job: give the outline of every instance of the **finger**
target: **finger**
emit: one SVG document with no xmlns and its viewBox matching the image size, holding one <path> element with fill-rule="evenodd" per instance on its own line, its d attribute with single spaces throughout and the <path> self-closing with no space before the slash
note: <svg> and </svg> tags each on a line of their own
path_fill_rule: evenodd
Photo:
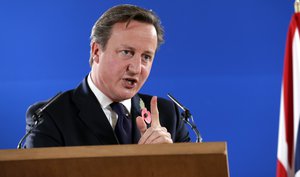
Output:
<svg viewBox="0 0 300 177">
<path fill-rule="evenodd" d="M 150 137 L 153 132 L 153 128 L 151 127 L 147 129 L 146 130 L 143 134 L 142 134 L 140 139 L 138 143 L 139 144 L 145 144 L 145 143 L 149 137 Z"/>
<path fill-rule="evenodd" d="M 151 100 L 151 116 L 152 120 L 151 127 L 153 126 L 156 127 L 160 127 L 159 114 L 159 112 L 157 106 L 157 97 L 155 96 L 153 96 Z"/>
<path fill-rule="evenodd" d="M 167 132 L 166 128 L 162 127 L 150 127 L 144 134 L 139 141 L 139 144 L 147 144 L 164 143 L 171 143 L 172 141 L 171 136 L 169 132 Z"/>
<path fill-rule="evenodd" d="M 141 116 L 138 116 L 136 119 L 136 123 L 139 130 L 141 134 L 141 138 L 143 136 L 147 129 L 147 125 L 146 124 Z"/>
<path fill-rule="evenodd" d="M 170 138 L 166 136 L 161 136 L 153 140 L 150 144 L 162 144 L 173 143 L 173 140 Z M 147 144 L 147 143 L 148 142 L 144 143 Z"/>
<path fill-rule="evenodd" d="M 151 136 L 150 136 L 145 140 L 144 144 L 150 144 L 167 143 L 171 143 L 172 141 L 170 133 L 166 131 L 161 127 L 157 127 L 159 128 L 154 128 L 151 134 Z"/>
</svg>

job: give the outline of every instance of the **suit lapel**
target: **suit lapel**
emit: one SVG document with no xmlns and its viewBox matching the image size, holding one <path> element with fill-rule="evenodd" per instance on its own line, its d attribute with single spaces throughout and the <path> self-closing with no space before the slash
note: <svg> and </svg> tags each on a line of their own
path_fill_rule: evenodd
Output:
<svg viewBox="0 0 300 177">
<path fill-rule="evenodd" d="M 95 96 L 90 89 L 87 83 L 87 79 L 86 77 L 75 91 L 73 96 L 73 100 L 77 106 L 80 111 L 79 113 L 79 117 L 89 129 L 90 129 L 100 142 L 102 144 L 118 144 L 118 142 L 114 132 L 108 120 Z"/>
<path fill-rule="evenodd" d="M 136 117 L 140 116 L 141 115 L 140 112 L 141 109 L 140 104 L 140 98 L 138 94 L 134 96 L 131 101 L 132 105 L 131 112 L 132 121 L 134 122 L 132 122 L 133 132 L 132 130 L 133 136 L 133 143 L 136 144 L 137 144 L 141 136 L 140 133 L 139 129 L 137 128 L 136 121 Z"/>
</svg>

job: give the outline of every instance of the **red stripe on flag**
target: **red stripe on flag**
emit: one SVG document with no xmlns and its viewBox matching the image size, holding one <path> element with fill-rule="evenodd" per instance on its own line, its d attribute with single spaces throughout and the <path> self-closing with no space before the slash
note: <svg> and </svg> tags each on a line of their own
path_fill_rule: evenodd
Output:
<svg viewBox="0 0 300 177">
<path fill-rule="evenodd" d="M 279 177 L 287 177 L 287 172 L 282 164 L 278 159 L 277 161 L 277 171 L 276 176 Z"/>
<path fill-rule="evenodd" d="M 295 15 L 294 13 L 294 19 L 295 17 L 294 21 L 295 19 L 295 24 L 298 28 L 299 30 L 300 26 L 300 13 L 296 13 Z"/>
<path fill-rule="evenodd" d="M 283 88 L 284 94 L 283 98 L 284 104 L 285 122 L 286 140 L 288 148 L 288 161 L 289 167 L 292 167 L 293 153 L 293 149 L 294 144 L 293 142 L 294 138 L 293 133 L 294 129 L 293 118 L 293 50 L 292 52 L 293 46 L 293 40 L 297 24 L 295 18 L 295 14 L 292 18 L 289 28 L 286 45 L 283 76 Z"/>
</svg>

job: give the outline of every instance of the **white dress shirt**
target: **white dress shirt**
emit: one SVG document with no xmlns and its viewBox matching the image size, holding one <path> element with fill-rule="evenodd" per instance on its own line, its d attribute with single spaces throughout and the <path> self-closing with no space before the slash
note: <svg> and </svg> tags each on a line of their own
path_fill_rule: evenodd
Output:
<svg viewBox="0 0 300 177">
<path fill-rule="evenodd" d="M 118 116 L 111 108 L 110 105 L 113 101 L 97 88 L 93 82 L 91 77 L 89 73 L 87 81 L 90 88 L 96 97 L 101 106 L 101 107 L 105 114 L 107 118 L 113 129 L 114 129 L 117 122 Z M 120 102 L 121 103 L 124 105 L 130 115 L 131 105 L 131 99 L 127 99 Z"/>
</svg>

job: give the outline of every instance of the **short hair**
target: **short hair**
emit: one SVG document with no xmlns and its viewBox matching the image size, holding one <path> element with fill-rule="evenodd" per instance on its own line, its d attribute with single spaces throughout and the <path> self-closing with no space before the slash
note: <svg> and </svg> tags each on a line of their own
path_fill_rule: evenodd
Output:
<svg viewBox="0 0 300 177">
<path fill-rule="evenodd" d="M 109 9 L 97 20 L 92 29 L 90 38 L 91 42 L 91 46 L 93 42 L 95 42 L 99 44 L 104 51 L 106 48 L 107 43 L 111 35 L 111 31 L 114 24 L 120 22 L 127 22 L 127 26 L 129 24 L 131 20 L 135 20 L 137 21 L 146 23 L 151 24 L 155 27 L 157 34 L 157 49 L 164 41 L 163 37 L 164 33 L 163 27 L 159 18 L 152 10 L 147 10 L 138 6 L 125 4 L 126 5 L 118 5 L 113 7 Z M 90 59 L 89 61 L 91 67 L 93 62 L 92 54 L 92 50 L 91 48 L 90 55 Z"/>
</svg>

